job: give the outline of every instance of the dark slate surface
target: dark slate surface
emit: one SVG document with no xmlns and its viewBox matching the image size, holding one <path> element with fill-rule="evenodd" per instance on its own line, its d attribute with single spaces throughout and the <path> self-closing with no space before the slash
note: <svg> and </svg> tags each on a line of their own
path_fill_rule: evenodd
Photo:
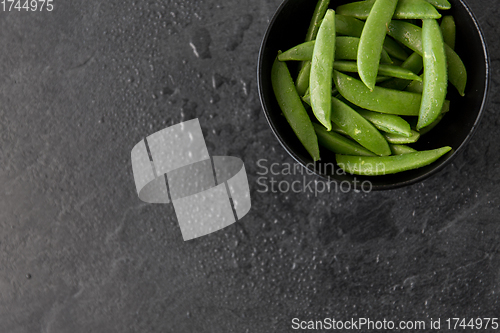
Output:
<svg viewBox="0 0 500 333">
<path fill-rule="evenodd" d="M 290 332 L 292 319 L 355 318 L 363 317 L 375 320 L 427 320 L 436 317 L 500 317 L 500 198 L 499 109 L 500 6 L 496 0 L 469 0 L 489 43 L 493 76 L 488 107 L 479 129 L 465 150 L 445 170 L 423 182 L 403 189 L 373 193 L 260 193 L 258 159 L 267 159 L 267 163 L 294 163 L 274 138 L 264 118 L 257 94 L 256 63 L 260 41 L 279 0 L 239 1 L 56 1 L 54 12 L 0 13 L 0 332 Z M 219 232 L 188 242 L 183 242 L 172 205 L 146 205 L 137 198 L 129 158 L 132 147 L 143 137 L 165 127 L 196 117 L 200 119 L 210 154 L 240 156 L 245 162 L 252 191 L 252 210 L 241 221 Z M 317 181 L 316 176 L 277 176 L 275 181 Z"/>
</svg>

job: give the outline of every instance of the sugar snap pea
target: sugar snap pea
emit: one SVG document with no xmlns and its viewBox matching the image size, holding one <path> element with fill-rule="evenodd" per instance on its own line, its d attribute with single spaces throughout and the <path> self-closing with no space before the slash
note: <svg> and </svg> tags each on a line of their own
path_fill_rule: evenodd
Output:
<svg viewBox="0 0 500 333">
<path fill-rule="evenodd" d="M 456 27 L 455 22 L 453 16 L 449 15 L 442 17 L 441 25 L 440 25 L 443 37 L 444 42 L 452 49 L 456 48 L 455 47 L 456 31 Z"/>
<path fill-rule="evenodd" d="M 362 32 L 358 49 L 358 55 L 357 59 L 359 76 L 369 89 L 371 90 L 375 87 L 377 74 L 380 60 L 380 56 L 383 46 L 383 42 L 386 35 L 386 27 L 390 22 L 397 4 L 398 0 L 375 0 Z"/>
<path fill-rule="evenodd" d="M 341 154 L 351 155 L 368 156 L 376 156 L 375 154 L 363 147 L 357 143 L 349 139 L 344 136 L 333 131 L 328 131 L 321 125 L 313 123 L 314 128 L 316 132 L 318 139 L 320 145 L 328 149 L 333 152 Z"/>
<path fill-rule="evenodd" d="M 307 32 L 306 35 L 305 41 L 310 41 L 315 39 L 317 35 L 320 25 L 328 8 L 330 0 L 319 0 L 316 6 Z"/>
<path fill-rule="evenodd" d="M 335 132 L 343 135 L 349 137 L 349 134 L 342 128 L 334 123 L 332 123 L 332 131 L 334 131 Z"/>
<path fill-rule="evenodd" d="M 365 23 L 364 22 L 353 17 L 341 15 L 336 14 L 336 29 L 337 35 L 342 35 L 354 37 L 360 37 Z M 408 56 L 404 49 L 390 37 L 386 36 L 383 46 L 385 51 L 391 56 L 397 59 L 405 60 Z M 388 62 L 384 60 L 384 55 L 382 52 L 382 62 Z"/>
<path fill-rule="evenodd" d="M 389 89 L 376 86 L 372 92 L 360 81 L 338 71 L 334 71 L 333 77 L 335 82 L 336 87 L 342 96 L 348 100 L 361 108 L 379 112 L 399 115 L 418 116 L 422 95 L 408 92 Z"/>
<path fill-rule="evenodd" d="M 366 110 L 358 109 L 357 112 L 362 116 L 369 121 L 378 129 L 385 132 L 397 134 L 408 137 L 412 134 L 410 124 L 402 118 L 398 116 L 389 114 L 385 114 Z"/>
<path fill-rule="evenodd" d="M 420 129 L 429 125 L 438 117 L 441 112 L 447 91 L 447 74 L 446 57 L 444 49 L 444 44 L 440 28 L 436 20 L 432 19 L 424 19 L 422 26 L 423 54 L 424 65 L 423 84 L 423 89 L 422 98 L 417 129 Z"/>
<path fill-rule="evenodd" d="M 337 164 L 344 170 L 352 174 L 372 176 L 391 174 L 419 168 L 432 163 L 448 152 L 453 149 L 450 147 L 446 146 L 438 149 L 415 152 L 400 155 L 386 156 L 382 157 L 378 156 L 372 157 L 367 157 L 337 154 L 336 156 Z"/>
<path fill-rule="evenodd" d="M 393 155 L 399 155 L 416 152 L 418 151 L 406 145 L 390 144 L 391 151 Z"/>
<path fill-rule="evenodd" d="M 414 52 L 402 63 L 400 67 L 410 70 L 414 73 L 418 73 L 422 70 L 423 66 L 423 59 L 418 53 Z M 392 80 L 385 82 L 379 86 L 383 87 L 398 90 L 402 90 L 409 85 L 412 81 L 401 79 L 392 79 Z"/>
<path fill-rule="evenodd" d="M 295 88 L 292 78 L 285 62 L 281 62 L 276 57 L 271 70 L 271 81 L 274 93 L 281 109 L 285 117 L 300 141 L 314 160 L 315 161 L 320 159 L 318 143 L 316 135 L 310 119 L 305 109 Z"/>
<path fill-rule="evenodd" d="M 436 8 L 424 0 L 399 0 L 394 12 L 392 19 L 425 19 L 430 18 L 437 19 L 441 17 Z M 337 12 L 342 15 L 351 16 L 361 19 L 367 19 L 375 0 L 369 0 L 367 1 L 361 1 L 349 3 L 338 7 Z"/>
<path fill-rule="evenodd" d="M 444 47 L 446 55 L 448 71 L 448 78 L 450 82 L 455 86 L 461 96 L 465 96 L 465 91 L 467 80 L 467 72 L 465 67 L 461 59 L 456 52 L 452 49 L 446 44 L 444 44 Z"/>
<path fill-rule="evenodd" d="M 412 81 L 405 89 L 407 91 L 417 93 L 423 94 L 423 84 L 422 80 L 418 81 L 414 80 L 416 81 Z"/>
<path fill-rule="evenodd" d="M 373 124 L 343 101 L 332 96 L 332 112 L 331 116 L 332 124 L 331 130 L 344 135 L 348 136 L 361 145 L 376 154 L 383 156 L 390 154 L 390 149 L 387 142 Z M 307 95 L 302 98 L 306 103 L 310 104 L 309 97 Z"/>
<path fill-rule="evenodd" d="M 312 61 L 307 61 L 303 63 L 298 75 L 295 83 L 296 89 L 299 95 L 303 96 L 309 87 L 310 82 L 311 62 Z"/>
<path fill-rule="evenodd" d="M 378 70 L 379 75 L 405 79 L 412 80 L 423 80 L 419 76 L 409 70 L 407 70 L 398 66 L 391 65 L 385 64 L 380 64 Z M 344 72 L 358 72 L 358 67 L 356 62 L 352 61 L 335 61 L 333 64 L 333 69 Z"/>
<path fill-rule="evenodd" d="M 386 35 L 384 42 L 384 49 L 388 54 L 396 59 L 403 61 L 405 61 L 408 57 L 408 55 L 404 49 L 395 41 L 389 36 Z"/>
<path fill-rule="evenodd" d="M 335 60 L 357 60 L 357 56 L 359 45 L 360 39 L 357 37 L 353 37 L 339 36 L 336 40 L 337 44 L 336 47 Z M 384 48 L 381 53 L 381 57 L 380 62 L 388 64 L 393 63 L 389 55 Z"/>
<path fill-rule="evenodd" d="M 438 9 L 442 10 L 446 10 L 451 9 L 451 4 L 446 0 L 424 0 L 428 2 Z"/>
<path fill-rule="evenodd" d="M 325 126 L 327 130 L 331 130 L 331 120 L 330 122 L 331 106 L 332 76 L 333 64 L 335 52 L 335 43 L 336 39 L 335 26 L 335 13 L 332 9 L 328 9 L 320 26 L 313 51 L 313 55 L 311 63 L 310 84 L 311 107 L 314 113 L 319 122 Z"/>
<path fill-rule="evenodd" d="M 337 11 L 336 18 L 336 31 L 338 35 L 342 35 L 356 37 L 360 38 L 365 23 L 351 16 L 339 15 Z"/>
<path fill-rule="evenodd" d="M 429 125 L 425 127 L 420 129 L 419 132 L 422 135 L 426 134 L 439 124 L 443 117 L 444 117 L 445 113 L 441 113 L 434 122 Z"/>
<path fill-rule="evenodd" d="M 364 147 L 376 154 L 381 156 L 390 155 L 390 149 L 387 142 L 378 130 L 369 122 L 357 112 L 347 105 L 335 97 L 332 97 L 332 111 L 331 118 L 332 122 L 339 126 L 341 128 L 354 140 Z"/>
<path fill-rule="evenodd" d="M 317 35 L 320 25 L 328 8 L 330 0 L 319 0 L 316 5 L 306 36 L 305 41 L 310 41 L 315 39 Z M 311 65 L 310 61 L 304 61 L 299 66 L 299 72 L 296 81 L 296 89 L 301 97 L 305 92 L 309 86 L 309 81 L 310 75 Z"/>
<path fill-rule="evenodd" d="M 410 23 L 402 21 L 392 21 L 388 26 L 388 34 L 401 43 L 421 55 L 423 54 L 422 41 L 422 29 L 419 27 Z M 467 79 L 467 71 L 462 61 L 455 51 L 445 44 L 444 48 L 445 50 L 448 68 L 448 79 L 452 85 L 456 87 L 461 96 L 464 96 Z"/>
<path fill-rule="evenodd" d="M 387 81 L 391 79 L 391 77 L 387 76 L 377 76 L 376 81 L 376 83 L 381 83 Z"/>
<path fill-rule="evenodd" d="M 309 61 L 312 59 L 312 55 L 315 43 L 313 39 L 312 41 L 305 42 L 295 46 L 285 51 L 278 56 L 279 61 Z"/>
<path fill-rule="evenodd" d="M 355 37 L 340 36 L 336 37 L 335 54 L 335 60 L 356 60 L 359 42 L 359 38 Z M 279 61 L 311 61 L 315 42 L 313 39 L 313 41 L 305 42 L 295 46 L 285 51 L 279 55 Z M 385 50 L 382 50 L 381 59 L 381 63 L 392 63 L 391 59 Z"/>
<path fill-rule="evenodd" d="M 405 144 L 417 142 L 420 137 L 420 133 L 414 130 L 411 130 L 411 135 L 409 136 L 398 135 L 398 134 L 384 132 L 382 134 L 387 141 L 392 144 Z"/>
</svg>

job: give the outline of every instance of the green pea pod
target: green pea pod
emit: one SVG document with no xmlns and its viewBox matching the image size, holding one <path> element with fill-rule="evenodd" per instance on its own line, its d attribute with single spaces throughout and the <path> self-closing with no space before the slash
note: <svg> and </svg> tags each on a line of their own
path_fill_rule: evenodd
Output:
<svg viewBox="0 0 500 333">
<path fill-rule="evenodd" d="M 351 37 L 341 36 L 336 38 L 336 47 L 335 60 L 357 60 L 357 57 L 360 39 L 357 37 Z M 380 63 L 392 64 L 392 60 L 386 50 L 382 49 Z"/>
<path fill-rule="evenodd" d="M 303 96 L 309 87 L 310 79 L 311 65 L 311 61 L 306 61 L 301 68 L 297 77 L 295 84 L 297 91 L 300 96 Z"/>
<path fill-rule="evenodd" d="M 393 20 L 388 26 L 388 35 L 395 39 L 398 42 L 409 48 L 413 51 L 417 53 L 422 57 L 422 33 L 421 28 L 415 25 L 408 22 Z"/>
<path fill-rule="evenodd" d="M 278 56 L 279 61 L 309 61 L 312 59 L 312 55 L 315 43 L 313 39 L 312 41 L 305 42 L 291 48 L 285 51 Z"/>
<path fill-rule="evenodd" d="M 329 5 L 330 1 L 331 0 L 319 0 L 315 8 L 306 36 L 305 41 L 310 41 L 315 39 L 318 33 L 320 25 L 324 17 Z"/>
<path fill-rule="evenodd" d="M 418 53 L 414 52 L 402 63 L 400 67 L 410 70 L 414 73 L 418 73 L 422 70 L 423 66 L 423 59 Z M 379 86 L 383 87 L 398 90 L 402 90 L 409 85 L 412 81 L 401 79 L 392 79 L 392 80 L 385 82 Z"/>
<path fill-rule="evenodd" d="M 337 11 L 336 18 L 336 31 L 338 35 L 342 35 L 356 37 L 360 38 L 365 23 L 351 16 L 339 15 Z"/>
<path fill-rule="evenodd" d="M 422 136 L 423 135 L 427 133 L 439 124 L 443 117 L 444 117 L 445 113 L 441 113 L 434 122 L 427 126 L 419 130 L 419 132 Z"/>
<path fill-rule="evenodd" d="M 357 59 L 359 74 L 360 78 L 370 90 L 374 90 L 380 59 L 380 55 L 383 47 L 383 43 L 386 35 L 386 30 L 387 26 L 390 22 L 397 4 L 398 0 L 375 0 L 362 32 L 358 49 L 358 55 Z"/>
<path fill-rule="evenodd" d="M 336 124 L 334 123 L 332 123 L 332 131 L 329 132 L 332 132 L 333 131 L 337 133 L 341 134 L 345 136 L 349 136 L 349 134 L 342 128 Z"/>
<path fill-rule="evenodd" d="M 399 42 L 421 55 L 423 54 L 422 37 L 422 28 L 407 22 L 401 21 L 392 21 L 388 27 L 388 34 Z M 460 95 L 464 96 L 467 79 L 467 74 L 466 69 L 462 61 L 455 51 L 446 44 L 444 47 L 446 55 L 448 70 L 448 78 L 451 84 L 455 86 L 460 94 Z"/>
<path fill-rule="evenodd" d="M 336 29 L 337 35 L 341 35 L 355 37 L 360 37 L 365 23 L 353 17 L 341 15 L 336 14 Z M 386 36 L 383 47 L 386 52 L 391 56 L 397 59 L 405 60 L 408 56 L 402 47 L 392 39 Z M 384 59 L 384 53 L 381 54 L 382 58 L 381 62 L 385 62 L 389 63 L 391 62 Z"/>
<path fill-rule="evenodd" d="M 396 115 L 386 114 L 360 109 L 356 110 L 359 114 L 369 121 L 378 129 L 385 132 L 397 134 L 404 136 L 410 137 L 412 133 L 409 123 L 402 118 Z"/>
<path fill-rule="evenodd" d="M 448 70 L 448 78 L 450 82 L 456 87 L 458 91 L 461 96 L 465 96 L 465 91 L 467 80 L 467 72 L 465 67 L 462 61 L 456 52 L 452 49 L 446 44 L 444 44 L 444 48 L 446 55 L 447 64 Z"/>
<path fill-rule="evenodd" d="M 388 54 L 396 59 L 404 61 L 408 58 L 408 55 L 404 49 L 395 41 L 389 36 L 386 36 L 384 42 L 384 49 Z"/>
<path fill-rule="evenodd" d="M 328 131 L 321 125 L 313 123 L 313 125 L 317 135 L 319 144 L 322 146 L 335 153 L 350 155 L 367 156 L 377 156 L 368 150 L 357 143 L 349 139 L 344 136 L 333 131 Z"/>
<path fill-rule="evenodd" d="M 419 168 L 431 164 L 448 152 L 452 150 L 452 148 L 447 146 L 438 149 L 416 152 L 399 155 L 387 156 L 382 157 L 378 156 L 372 157 L 368 157 L 336 154 L 336 158 L 338 166 L 347 172 L 353 174 L 371 176 L 391 174 Z"/>
<path fill-rule="evenodd" d="M 412 81 L 405 89 L 407 91 L 417 93 L 423 94 L 423 84 L 422 80 L 418 81 L 414 80 L 416 81 Z"/>
<path fill-rule="evenodd" d="M 319 0 L 316 5 L 306 36 L 305 41 L 310 41 L 315 39 L 319 30 L 320 25 L 328 8 L 330 0 Z M 310 61 L 306 61 L 299 64 L 299 72 L 296 81 L 296 89 L 301 97 L 309 87 L 311 65 Z"/>
<path fill-rule="evenodd" d="M 377 76 L 376 81 L 376 83 L 381 83 L 387 81 L 391 79 L 391 77 L 385 76 Z"/>
<path fill-rule="evenodd" d="M 383 135 L 386 140 L 390 143 L 395 144 L 405 144 L 417 142 L 420 137 L 420 133 L 418 131 L 412 130 L 411 131 L 411 135 L 409 136 L 404 136 L 392 133 L 388 133 L 384 132 Z"/>
<path fill-rule="evenodd" d="M 422 26 L 423 54 L 424 63 L 423 88 L 422 98 L 417 129 L 420 129 L 429 125 L 440 115 L 447 91 L 447 72 L 446 57 L 444 49 L 444 44 L 440 27 L 436 20 L 430 19 L 425 19 Z"/>
<path fill-rule="evenodd" d="M 285 117 L 300 141 L 304 146 L 315 162 L 320 159 L 318 143 L 316 135 L 310 119 L 306 111 L 294 86 L 293 80 L 285 62 L 281 62 L 276 57 L 271 70 L 271 79 L 273 90 L 279 105 Z"/>
<path fill-rule="evenodd" d="M 442 32 L 444 42 L 452 49 L 455 49 L 456 31 L 456 27 L 455 22 L 453 16 L 449 15 L 443 17 L 440 27 Z"/>
<path fill-rule="evenodd" d="M 310 84 L 310 92 L 312 109 L 316 118 L 322 124 L 329 130 L 331 130 L 331 120 L 330 122 L 331 106 L 332 76 L 333 64 L 335 52 L 335 43 L 336 39 L 335 26 L 335 13 L 332 9 L 328 9 L 320 26 L 315 44 L 311 63 Z"/>
<path fill-rule="evenodd" d="M 431 4 L 438 9 L 442 10 L 446 10 L 451 9 L 451 4 L 446 0 L 424 0 Z"/>
<path fill-rule="evenodd" d="M 418 151 L 406 145 L 390 144 L 391 151 L 393 155 L 400 155 L 404 154 L 417 152 Z"/>
<path fill-rule="evenodd" d="M 424 0 L 399 0 L 394 12 L 392 19 L 437 19 L 441 17 L 436 8 Z M 374 4 L 373 0 L 368 1 L 361 1 L 349 3 L 338 7 L 337 12 L 342 15 L 351 16 L 361 19 L 367 19 Z"/>
<path fill-rule="evenodd" d="M 364 109 L 391 114 L 411 116 L 418 116 L 421 102 L 421 95 L 403 91 L 399 91 L 376 86 L 371 92 L 361 81 L 334 70 L 333 76 L 336 87 L 342 96 L 354 104 Z"/>
<path fill-rule="evenodd" d="M 386 64 L 380 64 L 378 70 L 379 75 L 406 79 L 411 80 L 422 80 L 419 76 L 414 73 L 410 71 L 397 66 L 390 65 Z M 333 64 L 333 69 L 344 72 L 358 72 L 358 67 L 356 62 L 352 61 L 335 61 Z"/>
<path fill-rule="evenodd" d="M 376 154 L 381 156 L 390 155 L 390 148 L 387 142 L 379 131 L 369 122 L 353 109 L 341 101 L 334 97 L 332 97 L 332 108 L 331 121 L 344 130 L 350 137 L 364 147 Z"/>
<path fill-rule="evenodd" d="M 335 60 L 356 60 L 359 42 L 359 38 L 355 37 L 350 37 L 340 36 L 336 38 L 335 55 Z M 278 58 L 281 61 L 308 61 L 312 60 L 312 57 L 315 41 L 308 41 L 293 47 L 280 54 Z M 392 63 L 391 59 L 385 50 L 382 50 L 381 59 L 381 63 Z"/>
</svg>

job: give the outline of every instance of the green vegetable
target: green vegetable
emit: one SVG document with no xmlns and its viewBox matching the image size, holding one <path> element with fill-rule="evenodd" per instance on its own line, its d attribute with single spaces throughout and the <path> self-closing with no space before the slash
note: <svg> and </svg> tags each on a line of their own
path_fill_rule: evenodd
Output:
<svg viewBox="0 0 500 333">
<path fill-rule="evenodd" d="M 414 130 L 411 130 L 411 135 L 409 136 L 405 136 L 392 133 L 383 133 L 384 138 L 390 143 L 393 144 L 404 144 L 417 142 L 420 137 L 420 133 Z"/>
<path fill-rule="evenodd" d="M 421 55 L 423 54 L 422 37 L 422 28 L 407 22 L 401 21 L 392 21 L 388 27 L 388 34 L 401 43 Z M 448 79 L 457 89 L 461 96 L 464 96 L 467 79 L 467 73 L 464 65 L 462 61 L 455 51 L 446 44 L 444 45 L 448 68 Z"/>
<path fill-rule="evenodd" d="M 398 66 L 391 65 L 385 64 L 380 64 L 378 70 L 378 74 L 380 75 L 393 77 L 406 79 L 411 80 L 423 80 L 419 76 L 409 70 L 407 70 Z M 356 62 L 350 61 L 335 61 L 333 64 L 333 69 L 344 72 L 358 72 L 358 67 Z"/>
<path fill-rule="evenodd" d="M 443 17 L 440 25 L 443 37 L 444 42 L 452 49 L 455 49 L 456 31 L 456 27 L 455 22 L 453 16 L 449 15 Z"/>
<path fill-rule="evenodd" d="M 356 37 L 336 36 L 335 55 L 335 60 L 357 60 L 357 55 L 359 42 L 359 38 Z M 311 61 L 314 48 L 315 41 L 309 41 L 295 46 L 280 54 L 278 59 L 281 61 Z M 385 50 L 383 50 L 381 56 L 381 62 L 386 63 L 392 63 L 391 59 Z"/>
<path fill-rule="evenodd" d="M 301 69 L 300 70 L 295 83 L 297 91 L 300 96 L 303 96 L 309 87 L 310 79 L 311 66 L 311 62 L 309 61 L 305 61 L 307 62 L 304 62 Z"/>
<path fill-rule="evenodd" d="M 305 41 L 310 41 L 315 39 L 319 30 L 320 25 L 328 8 L 330 0 L 319 0 L 316 5 L 306 36 Z M 296 88 L 300 96 L 304 95 L 309 86 L 309 81 L 311 65 L 310 61 L 307 61 L 300 64 L 299 71 L 296 82 Z"/>
<path fill-rule="evenodd" d="M 271 72 L 271 79 L 273 90 L 279 105 L 285 117 L 300 141 L 314 160 L 315 161 L 320 159 L 318 143 L 316 135 L 310 119 L 305 109 L 295 88 L 292 78 L 285 62 L 281 62 L 276 58 L 273 64 Z"/>
<path fill-rule="evenodd" d="M 423 60 L 421 56 L 415 52 L 414 52 L 402 63 L 400 67 L 411 71 L 417 74 L 422 70 L 423 66 Z M 393 79 L 380 85 L 382 87 L 398 90 L 402 90 L 409 85 L 411 81 L 402 79 Z"/>
<path fill-rule="evenodd" d="M 444 117 L 445 113 L 441 113 L 434 122 L 427 126 L 419 130 L 419 132 L 422 136 L 423 135 L 427 133 L 432 130 L 435 126 L 437 126 L 442 119 Z"/>
<path fill-rule="evenodd" d="M 394 12 L 392 19 L 437 19 L 441 17 L 436 8 L 424 0 L 399 0 Z M 368 1 L 361 1 L 349 3 L 338 7 L 337 12 L 342 15 L 351 16 L 361 19 L 367 19 L 374 4 L 374 0 Z"/>
<path fill-rule="evenodd" d="M 360 81 L 335 70 L 333 76 L 336 87 L 342 96 L 354 104 L 364 109 L 386 113 L 400 115 L 418 116 L 421 102 L 421 95 L 403 91 L 399 91 L 380 87 L 376 87 L 371 91 Z"/>
<path fill-rule="evenodd" d="M 362 80 L 370 90 L 374 89 L 376 82 L 381 53 L 383 46 L 383 42 L 385 38 L 387 26 L 391 21 L 398 0 L 375 0 L 362 32 L 358 49 L 358 56 L 357 60 L 358 64 L 359 75 Z"/>
<path fill-rule="evenodd" d="M 431 4 L 438 9 L 442 10 L 446 10 L 451 9 L 451 4 L 446 0 L 426 0 L 427 2 Z"/>
<path fill-rule="evenodd" d="M 356 37 L 360 37 L 365 23 L 353 17 L 341 15 L 336 14 L 336 29 L 337 35 L 342 35 Z M 386 35 L 384 42 L 384 50 L 390 55 L 396 58 L 396 59 L 405 60 L 408 56 L 402 47 L 392 39 Z M 384 59 L 384 54 L 382 54 L 382 62 L 387 62 Z"/>
<path fill-rule="evenodd" d="M 419 81 L 412 81 L 405 89 L 406 91 L 423 94 L 423 81 L 421 80 Z"/>
<path fill-rule="evenodd" d="M 391 174 L 418 168 L 425 166 L 435 161 L 448 152 L 452 150 L 452 148 L 447 146 L 438 149 L 409 153 L 400 155 L 386 156 L 382 157 L 378 156 L 372 157 L 366 157 L 336 154 L 337 164 L 344 170 L 352 174 L 372 176 Z"/>
<path fill-rule="evenodd" d="M 315 39 L 318 33 L 320 25 L 324 17 L 329 5 L 330 0 L 319 0 L 315 8 L 306 36 L 305 41 L 310 41 Z"/>
<path fill-rule="evenodd" d="M 447 0 L 370 0 L 353 2 L 337 7 L 337 11 L 328 8 L 329 1 L 319 0 L 317 4 L 304 42 L 283 52 L 279 51 L 272 68 L 271 79 L 274 92 L 279 105 L 288 122 L 304 147 L 315 161 L 320 159 L 319 145 L 335 153 L 338 166 L 349 172 L 361 175 L 384 175 L 418 168 L 431 163 L 453 149 L 449 147 L 423 151 L 418 151 L 404 144 L 417 142 L 422 135 L 432 130 L 450 109 L 450 101 L 445 99 L 449 81 L 463 97 L 466 90 L 467 74 L 464 64 L 454 50 L 456 34 L 455 22 L 452 16 L 444 16 L 439 26 L 437 19 L 442 16 L 436 9 L 442 10 L 452 8 Z M 297 80 L 293 81 L 285 61 L 299 61 Z M 313 114 L 319 123 L 310 120 Z M 308 114 L 306 102 L 311 107 Z M 347 75 L 341 72 L 354 73 Z"/>
<path fill-rule="evenodd" d="M 418 151 L 406 145 L 390 144 L 391 151 L 393 155 L 399 155 L 416 152 Z"/>
<path fill-rule="evenodd" d="M 335 52 L 335 43 L 336 39 L 335 28 L 335 11 L 328 9 L 320 26 L 314 47 L 312 61 L 311 60 L 310 87 L 311 104 L 314 114 L 319 122 L 325 126 L 327 130 L 331 130 L 331 124 L 330 120 L 331 106 L 332 76 L 333 64 Z"/>
<path fill-rule="evenodd" d="M 373 124 L 378 129 L 385 132 L 397 134 L 408 137 L 412 134 L 410 124 L 402 118 L 396 115 L 386 114 L 360 109 L 356 111 L 362 116 Z"/>
<path fill-rule="evenodd" d="M 332 97 L 332 108 L 331 121 L 337 125 L 354 140 L 367 149 L 378 155 L 390 155 L 390 148 L 387 142 L 378 130 L 368 121 L 357 112 L 347 105 L 335 97 Z"/>
<path fill-rule="evenodd" d="M 422 98 L 417 127 L 417 130 L 427 126 L 434 122 L 441 113 L 447 90 L 447 76 L 446 57 L 444 49 L 444 44 L 440 28 L 436 20 L 431 19 L 423 20 L 422 32 L 424 68 L 423 89 Z"/>
<path fill-rule="evenodd" d="M 399 60 L 403 61 L 407 59 L 408 55 L 404 49 L 395 41 L 389 36 L 386 35 L 384 42 L 384 48 L 389 55 Z"/>
<path fill-rule="evenodd" d="M 357 143 L 349 139 L 344 136 L 333 131 L 328 131 L 321 125 L 313 123 L 314 128 L 316 132 L 318 139 L 320 145 L 326 148 L 335 153 L 345 154 L 349 155 L 370 156 L 377 156 L 368 150 Z"/>
</svg>

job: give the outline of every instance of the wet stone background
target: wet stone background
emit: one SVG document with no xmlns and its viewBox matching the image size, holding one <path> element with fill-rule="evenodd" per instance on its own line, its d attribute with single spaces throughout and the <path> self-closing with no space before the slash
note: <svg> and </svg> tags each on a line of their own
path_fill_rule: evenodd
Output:
<svg viewBox="0 0 500 333">
<path fill-rule="evenodd" d="M 500 6 L 496 0 L 468 0 L 484 31 L 489 46 L 493 76 L 488 107 L 479 128 L 469 145 L 449 166 L 427 181 L 401 189 L 374 193 L 263 193 L 259 180 L 262 165 L 294 163 L 272 135 L 262 112 L 257 93 L 256 68 L 259 45 L 269 20 L 281 1 L 277 0 L 241 1 L 184 0 L 116 1 L 55 1 L 53 12 L 0 12 L 0 332 L 290 332 L 292 318 L 309 319 L 366 317 L 375 320 L 424 320 L 453 317 L 498 317 L 500 313 L 500 197 L 499 110 Z M 146 135 L 193 117 L 200 120 L 210 154 L 238 156 L 245 162 L 251 188 L 252 210 L 241 221 L 217 233 L 184 243 L 172 205 L 143 204 L 136 195 L 129 158 L 132 147 Z M 275 181 L 318 181 L 314 175 L 273 175 Z"/>
</svg>

